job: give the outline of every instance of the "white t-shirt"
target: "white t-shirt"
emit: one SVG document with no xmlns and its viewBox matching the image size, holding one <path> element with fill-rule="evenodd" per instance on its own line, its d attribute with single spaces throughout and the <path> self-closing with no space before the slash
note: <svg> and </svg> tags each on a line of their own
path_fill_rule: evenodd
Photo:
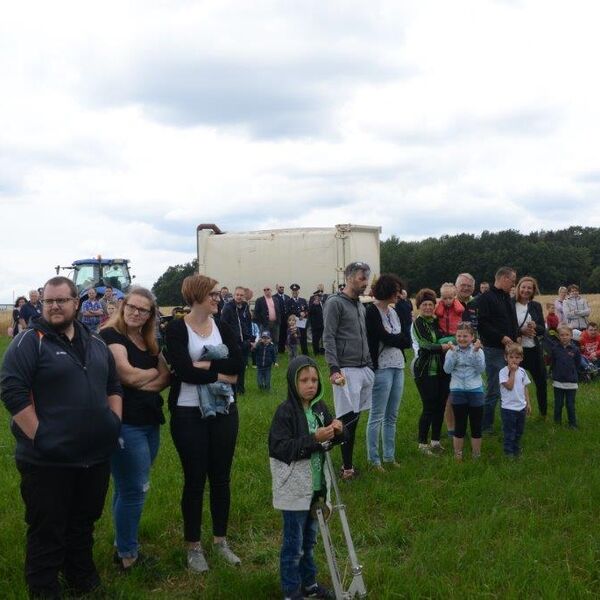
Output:
<svg viewBox="0 0 600 600">
<path fill-rule="evenodd" d="M 528 311 L 528 305 L 517 302 L 515 304 L 517 321 L 519 326 L 519 335 L 521 335 L 521 328 L 528 324 L 532 319 L 531 315 Z M 521 341 L 522 346 L 528 348 L 535 347 L 535 343 L 534 338 L 528 337 L 523 335 Z"/>
<path fill-rule="evenodd" d="M 205 345 L 217 345 L 222 343 L 222 339 L 218 328 L 213 321 L 211 333 L 206 337 L 202 337 L 193 331 L 193 329 L 185 322 L 188 334 L 188 351 L 192 361 L 199 361 Z M 191 384 L 182 382 L 180 391 L 177 402 L 177 406 L 192 407 L 199 407 L 199 396 L 196 384 Z M 233 395 L 229 400 L 233 402 Z"/>
<path fill-rule="evenodd" d="M 519 367 L 515 375 L 513 390 L 508 390 L 503 384 L 509 380 L 509 370 L 507 365 L 499 371 L 499 378 L 501 394 L 501 408 L 520 411 L 526 408 L 527 405 L 525 397 L 525 386 L 531 383 L 529 378 L 526 372 L 523 368 Z"/>
</svg>

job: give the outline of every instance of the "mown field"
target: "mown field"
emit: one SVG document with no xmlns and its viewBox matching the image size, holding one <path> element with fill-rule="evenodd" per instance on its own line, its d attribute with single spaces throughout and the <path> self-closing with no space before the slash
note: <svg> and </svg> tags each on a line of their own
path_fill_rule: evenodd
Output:
<svg viewBox="0 0 600 600">
<path fill-rule="evenodd" d="M 581 430 L 575 432 L 534 416 L 527 421 L 523 457 L 514 463 L 503 458 L 500 435 L 484 439 L 482 460 L 456 463 L 449 452 L 437 458 L 417 454 L 416 425 L 421 406 L 412 379 L 408 377 L 397 433 L 399 469 L 380 474 L 365 470 L 359 479 L 342 486 L 358 557 L 362 561 L 369 598 L 597 598 L 600 580 L 600 456 L 597 432 L 600 421 L 600 383 L 582 385 L 576 401 Z M 163 428 L 162 446 L 153 470 L 152 481 L 140 531 L 145 552 L 159 556 L 161 565 L 154 571 L 121 576 L 112 563 L 112 539 L 109 501 L 97 529 L 95 555 L 110 598 L 129 599 L 156 598 L 262 599 L 279 598 L 278 557 L 281 530 L 279 513 L 272 509 L 267 450 L 267 432 L 275 406 L 284 395 L 285 358 L 275 374 L 272 394 L 258 393 L 253 370 L 248 373 L 248 393 L 239 401 L 241 429 L 233 471 L 233 494 L 229 540 L 244 562 L 239 570 L 222 565 L 210 552 L 210 523 L 207 511 L 203 537 L 212 571 L 201 577 L 186 573 L 179 508 L 182 474 L 167 427 Z M 22 569 L 25 527 L 7 413 L 1 411 L 0 422 L 0 598 L 25 598 Z M 365 467 L 364 420 L 359 425 L 356 464 Z M 318 557 L 323 582 L 330 580 L 320 545 Z M 0 340 L 0 356 L 9 341 L 3 336 Z M 340 463 L 337 449 L 333 461 Z"/>
</svg>

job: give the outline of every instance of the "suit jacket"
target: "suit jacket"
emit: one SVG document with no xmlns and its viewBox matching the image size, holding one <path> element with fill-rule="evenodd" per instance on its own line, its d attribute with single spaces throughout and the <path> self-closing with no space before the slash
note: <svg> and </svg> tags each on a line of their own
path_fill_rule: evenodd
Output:
<svg viewBox="0 0 600 600">
<path fill-rule="evenodd" d="M 280 319 L 282 323 L 286 323 L 286 308 L 287 302 L 290 297 L 286 294 L 279 294 L 277 293 L 272 295 L 275 301 L 279 306 Z"/>
<path fill-rule="evenodd" d="M 254 310 L 255 320 L 262 329 L 268 328 L 269 322 L 269 317 L 268 308 L 265 296 L 262 296 L 256 299 Z M 282 316 L 280 307 L 280 303 L 274 296 L 272 297 L 275 309 L 276 321 L 280 323 Z"/>
</svg>

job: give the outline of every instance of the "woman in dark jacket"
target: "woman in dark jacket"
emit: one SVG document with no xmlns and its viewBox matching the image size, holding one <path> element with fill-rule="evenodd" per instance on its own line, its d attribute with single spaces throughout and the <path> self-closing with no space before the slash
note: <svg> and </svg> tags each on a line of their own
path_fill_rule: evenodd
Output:
<svg viewBox="0 0 600 600">
<path fill-rule="evenodd" d="M 518 282 L 515 291 L 515 296 L 513 303 L 524 353 L 522 367 L 529 371 L 535 384 L 538 407 L 541 416 L 545 417 L 547 413 L 547 378 L 544 357 L 543 345 L 541 340 L 545 333 L 545 323 L 541 304 L 533 299 L 538 292 L 537 280 L 530 276 L 524 276 Z"/>
<path fill-rule="evenodd" d="M 202 275 L 185 277 L 182 287 L 182 296 L 192 311 L 183 318 L 170 321 L 166 331 L 167 356 L 174 374 L 168 400 L 171 413 L 171 434 L 182 464 L 184 475 L 184 485 L 181 503 L 184 525 L 184 537 L 187 544 L 187 563 L 191 571 L 201 573 L 209 569 L 201 545 L 201 521 L 205 481 L 208 477 L 210 488 L 210 503 L 215 551 L 229 564 L 239 565 L 241 561 L 228 546 L 226 539 L 230 502 L 230 474 L 238 431 L 238 414 L 233 391 L 226 406 L 219 405 L 215 416 L 203 418 L 200 408 L 200 393 L 209 391 L 205 386 L 218 382 L 234 386 L 242 369 L 242 355 L 234 334 L 226 323 L 215 324 L 214 316 L 217 312 L 220 295 L 216 280 Z M 225 344 L 228 357 L 209 360 L 202 359 L 205 349 Z"/>
<path fill-rule="evenodd" d="M 369 462 L 376 471 L 384 471 L 379 452 L 379 438 L 382 437 L 383 455 L 383 462 L 397 467 L 395 455 L 395 440 L 397 416 L 404 388 L 404 371 L 405 363 L 402 349 L 410 347 L 410 334 L 402 330 L 400 319 L 393 307 L 403 288 L 402 281 L 394 274 L 382 274 L 373 286 L 372 291 L 376 301 L 366 307 L 366 319 L 367 339 L 375 373 L 372 397 L 372 405 L 367 426 L 367 453 Z"/>
<path fill-rule="evenodd" d="M 419 290 L 416 296 L 416 304 L 420 314 L 415 320 L 412 329 L 412 338 L 418 346 L 418 353 L 413 367 L 415 382 L 424 407 L 419 422 L 419 450 L 423 453 L 428 455 L 443 451 L 440 441 L 441 430 L 445 406 L 449 391 L 450 377 L 443 371 L 443 353 L 450 348 L 451 344 L 439 342 L 443 336 L 440 330 L 434 313 L 437 297 L 433 290 L 426 288 Z M 431 444 L 427 444 L 430 427 L 431 429 Z"/>
<path fill-rule="evenodd" d="M 27 299 L 23 296 L 21 296 L 16 299 L 12 313 L 12 337 L 16 337 L 20 330 L 19 320 L 20 314 L 20 309 L 25 303 L 26 305 Z"/>
</svg>

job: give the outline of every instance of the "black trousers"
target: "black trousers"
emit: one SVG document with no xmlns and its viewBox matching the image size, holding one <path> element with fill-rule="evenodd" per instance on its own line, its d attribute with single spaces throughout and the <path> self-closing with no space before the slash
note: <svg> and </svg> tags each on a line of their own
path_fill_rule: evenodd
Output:
<svg viewBox="0 0 600 600">
<path fill-rule="evenodd" d="M 307 328 L 305 327 L 303 328 L 298 328 L 299 335 L 300 339 L 300 343 L 302 354 L 308 356 L 309 354 L 308 349 L 307 332 Z"/>
<path fill-rule="evenodd" d="M 77 593 L 85 593 L 99 586 L 100 580 L 93 559 L 93 538 L 94 524 L 101 516 L 108 487 L 111 464 L 107 461 L 86 468 L 48 467 L 17 461 L 17 467 L 21 476 L 21 493 L 25 506 L 25 519 L 28 526 L 25 565 L 26 582 L 32 597 L 54 598 L 61 596 L 58 575 L 62 571 L 69 586 Z"/>
<path fill-rule="evenodd" d="M 208 476 L 210 491 L 210 507 L 214 537 L 222 537 L 226 536 L 230 505 L 230 475 L 239 426 L 239 419 L 236 404 L 231 404 L 229 415 L 218 415 L 213 418 L 203 419 L 198 408 L 190 407 L 176 407 L 172 415 L 170 423 L 172 437 L 183 467 L 184 483 L 181 505 L 184 525 L 184 539 L 188 542 L 198 542 L 201 538 L 201 525 L 205 482 Z"/>
<path fill-rule="evenodd" d="M 311 330 L 313 351 L 316 356 L 322 352 L 322 348 L 321 341 L 323 333 L 323 327 L 312 327 Z"/>
<path fill-rule="evenodd" d="M 245 394 L 245 376 L 249 358 L 251 353 L 250 348 L 244 345 L 240 348 L 242 355 L 243 368 L 242 369 L 238 376 L 238 380 L 236 386 L 236 392 L 240 394 Z"/>
<path fill-rule="evenodd" d="M 547 374 L 544 362 L 543 349 L 540 345 L 532 348 L 524 348 L 524 358 L 521 366 L 529 372 L 535 384 L 537 401 L 540 414 L 544 416 L 547 414 Z"/>
<path fill-rule="evenodd" d="M 343 423 L 346 430 L 346 439 L 345 443 L 341 445 L 341 451 L 343 462 L 343 468 L 348 470 L 353 468 L 353 450 L 354 448 L 356 431 L 358 424 L 360 413 L 350 412 L 340 416 L 340 421 Z"/>
<path fill-rule="evenodd" d="M 287 333 L 287 321 L 285 318 L 280 321 L 279 333 L 278 346 L 278 353 L 286 353 Z"/>
<path fill-rule="evenodd" d="M 419 426 L 418 439 L 420 443 L 427 443 L 429 431 L 431 427 L 431 440 L 440 441 L 441 430 L 446 402 L 448 396 L 450 379 L 446 374 L 438 374 L 438 375 L 415 377 L 415 382 L 422 401 L 423 406 L 422 413 L 419 420 Z"/>
<path fill-rule="evenodd" d="M 466 403 L 464 404 L 453 404 L 452 407 L 455 419 L 454 437 L 461 438 L 465 437 L 467 426 L 467 420 L 470 422 L 471 438 L 477 439 L 482 437 L 482 428 L 483 406 L 470 406 Z"/>
</svg>

